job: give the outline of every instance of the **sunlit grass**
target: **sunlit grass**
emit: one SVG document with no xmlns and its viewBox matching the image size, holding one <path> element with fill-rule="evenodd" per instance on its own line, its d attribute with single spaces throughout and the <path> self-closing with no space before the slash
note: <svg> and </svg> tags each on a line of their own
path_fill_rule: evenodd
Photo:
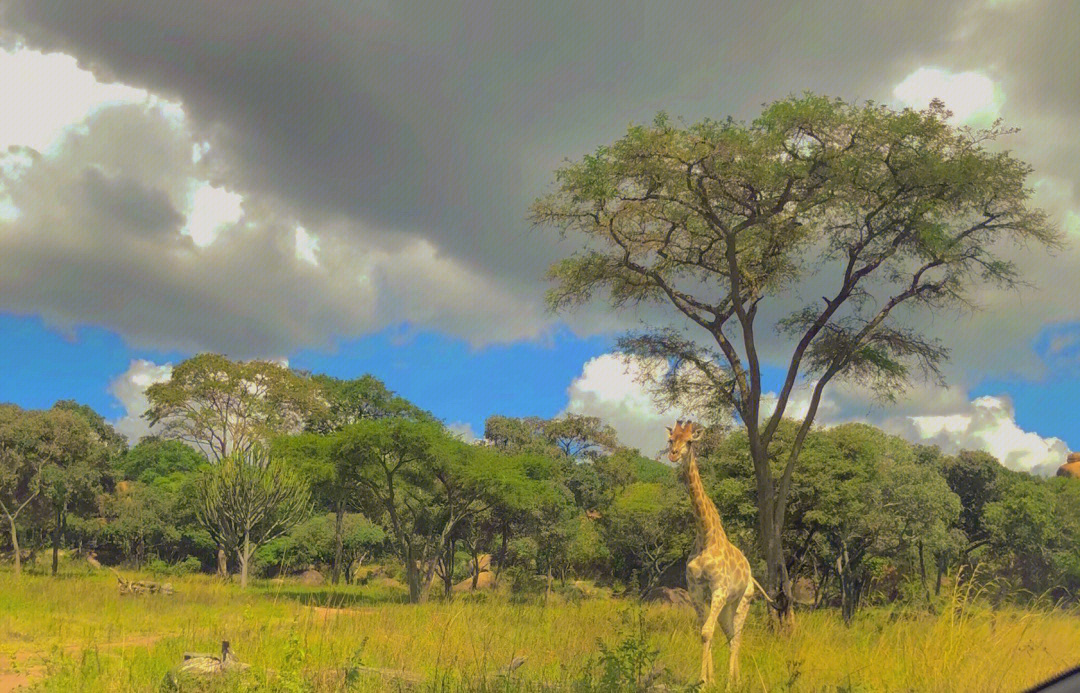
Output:
<svg viewBox="0 0 1080 693">
<path fill-rule="evenodd" d="M 120 596 L 111 573 L 59 579 L 26 575 L 17 583 L 9 573 L 0 573 L 0 668 L 15 666 L 31 672 L 35 687 L 49 691 L 156 691 L 166 673 L 181 661 L 184 651 L 215 652 L 228 639 L 239 658 L 253 667 L 247 678 L 222 684 L 221 690 L 382 690 L 391 685 L 372 677 L 346 678 L 346 670 L 354 664 L 407 671 L 427 681 L 427 689 L 482 688 L 490 690 L 572 686 L 593 663 L 601 640 L 611 645 L 628 636 L 636 609 L 643 608 L 646 642 L 673 682 L 693 683 L 699 662 L 700 645 L 691 610 L 608 599 L 516 604 L 499 595 L 417 605 L 402 604 L 403 594 L 387 586 L 315 588 L 259 582 L 246 592 L 205 575 L 173 579 L 175 595 Z M 880 607 L 859 612 L 849 628 L 830 610 L 800 613 L 795 632 L 779 636 L 769 628 L 762 603 L 755 604 L 744 636 L 742 691 L 924 690 L 929 691 L 1018 691 L 1080 661 L 1080 617 L 1072 610 L 991 609 L 972 594 L 955 593 L 940 606 L 938 614 Z M 714 653 L 720 684 L 727 669 L 727 649 L 719 635 Z M 528 658 L 509 681 L 498 676 L 515 657 Z M 328 609 L 316 605 L 341 605 L 345 609 Z"/>
</svg>

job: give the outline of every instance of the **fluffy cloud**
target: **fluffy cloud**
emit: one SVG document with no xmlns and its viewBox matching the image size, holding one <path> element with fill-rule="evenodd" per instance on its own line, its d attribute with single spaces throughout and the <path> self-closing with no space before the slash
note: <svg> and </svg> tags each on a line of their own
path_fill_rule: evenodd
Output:
<svg viewBox="0 0 1080 693">
<path fill-rule="evenodd" d="M 470 423 L 466 422 L 451 422 L 445 427 L 452 433 L 464 441 L 470 443 L 474 443 L 480 440 L 473 429 Z"/>
<path fill-rule="evenodd" d="M 868 422 L 914 443 L 937 445 L 948 455 L 965 449 L 985 451 L 995 456 L 1008 468 L 1040 474 L 1052 474 L 1065 459 L 1068 449 L 1063 441 L 1021 429 L 1016 420 L 1012 403 L 1006 396 L 970 398 L 964 389 L 916 386 L 898 401 L 888 406 L 879 405 L 865 389 L 838 384 L 826 389 L 815 422 L 824 427 L 855 421 Z M 618 355 L 606 354 L 586 362 L 581 374 L 569 387 L 566 411 L 600 417 L 614 426 L 622 441 L 651 456 L 662 446 L 664 427 L 681 416 L 681 412 L 660 410 L 638 381 L 639 371 L 633 366 L 627 367 Z M 801 387 L 793 391 L 786 414 L 792 417 L 805 416 L 809 403 L 809 388 Z M 775 393 L 768 393 L 763 408 L 766 415 L 772 411 Z"/>
<path fill-rule="evenodd" d="M 152 384 L 167 381 L 171 376 L 172 368 L 171 364 L 158 365 L 150 361 L 139 359 L 131 361 L 127 370 L 113 379 L 109 385 L 109 391 L 123 406 L 125 413 L 121 418 L 110 422 L 116 430 L 127 437 L 130 444 L 136 444 L 141 437 L 152 434 L 150 426 L 142 416 L 149 409 L 149 403 L 144 391 Z"/>
<path fill-rule="evenodd" d="M 642 365 L 628 364 L 617 354 L 605 354 L 589 360 L 584 366 L 581 373 L 568 388 L 568 403 L 563 412 L 598 417 L 614 427 L 622 444 L 638 448 L 644 455 L 651 456 L 664 447 L 665 428 L 679 415 L 659 409 L 639 381 Z"/>
<path fill-rule="evenodd" d="M 101 108 L 44 154 L 29 148 L 17 149 L 1 161 L 0 184 L 17 213 L 0 219 L 0 309 L 41 316 L 60 328 L 90 323 L 115 329 L 137 346 L 220 351 L 241 358 L 287 353 L 304 346 L 323 347 L 340 338 L 355 336 L 403 322 L 465 337 L 478 343 L 534 336 L 544 323 L 539 306 L 529 304 L 421 237 L 387 240 L 386 235 L 344 219 L 325 221 L 316 231 L 298 227 L 294 216 L 275 199 L 239 195 L 206 182 L 215 171 L 212 148 L 195 162 L 192 156 L 193 137 L 185 120 L 153 103 Z"/>
</svg>

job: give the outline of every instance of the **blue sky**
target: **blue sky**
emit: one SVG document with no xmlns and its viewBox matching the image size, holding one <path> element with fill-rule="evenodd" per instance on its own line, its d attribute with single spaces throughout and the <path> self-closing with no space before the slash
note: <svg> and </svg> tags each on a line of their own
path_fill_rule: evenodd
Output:
<svg viewBox="0 0 1080 693">
<path fill-rule="evenodd" d="M 661 110 L 685 119 L 755 117 L 764 103 L 806 91 L 918 109 L 941 97 L 958 125 L 984 127 L 999 117 L 1020 129 L 1005 145 L 1031 166 L 1035 201 L 1061 229 L 1067 244 L 1053 256 L 1023 247 L 1002 250 L 1033 285 L 1014 292 L 981 286 L 974 295 L 982 310 L 960 318 L 929 318 L 922 326 L 952 351 L 948 389 L 918 387 L 891 408 L 876 407 L 859 388 L 830 389 L 818 418 L 824 425 L 861 419 L 913 440 L 989 451 L 1014 468 L 1051 473 L 1080 439 L 1073 401 L 1080 379 L 1080 89 L 1062 88 L 1060 67 L 1073 61 L 1080 4 L 921 0 L 888 10 L 866 2 L 796 13 L 781 5 L 689 1 L 681 13 L 651 3 L 602 1 L 561 10 L 539 3 L 509 11 L 474 3 L 333 3 L 341 21 L 298 24 L 290 0 L 238 3 L 192 0 L 184 13 L 166 3 L 120 0 L 107 4 L 8 0 L 0 17 L 0 89 L 11 98 L 0 114 L 0 399 L 38 408 L 67 397 L 89 404 L 134 437 L 145 433 L 143 389 L 185 356 L 209 350 L 240 358 L 287 358 L 292 366 L 347 377 L 370 373 L 437 416 L 480 433 L 489 414 L 552 416 L 564 410 L 604 417 L 629 444 L 649 448 L 675 412 L 660 413 L 609 352 L 619 332 L 665 318 L 649 309 L 627 317 L 596 308 L 553 318 L 543 307 L 546 269 L 578 246 L 529 227 L 529 204 L 550 188 L 556 167 L 612 141 Z M 251 51 L 250 25 L 261 29 L 257 56 Z M 779 375 L 769 369 L 766 389 L 777 388 Z"/>
<path fill-rule="evenodd" d="M 568 407 L 568 387 L 581 376 L 584 363 L 611 351 L 614 340 L 609 337 L 578 338 L 564 328 L 545 340 L 474 348 L 463 340 L 401 326 L 345 343 L 333 350 L 301 350 L 289 356 L 290 366 L 349 379 L 369 372 L 382 380 L 391 388 L 449 423 L 466 423 L 479 435 L 489 415 L 552 417 Z M 126 413 L 123 404 L 108 387 L 135 359 L 176 363 L 187 355 L 183 353 L 133 349 L 118 335 L 102 328 L 80 328 L 66 333 L 47 327 L 40 318 L 0 315 L 0 363 L 5 364 L 0 384 L 0 401 L 14 402 L 26 408 L 46 408 L 59 399 L 70 398 L 88 404 L 111 421 Z M 1018 426 L 1043 436 L 1061 438 L 1073 449 L 1080 441 L 1080 423 L 1070 407 L 1060 405 L 1080 392 L 1080 378 L 1066 374 L 1045 381 L 987 380 L 970 390 L 971 397 L 1008 395 L 1014 401 Z M 780 387 L 782 372 L 771 366 L 765 370 L 767 390 Z"/>
</svg>

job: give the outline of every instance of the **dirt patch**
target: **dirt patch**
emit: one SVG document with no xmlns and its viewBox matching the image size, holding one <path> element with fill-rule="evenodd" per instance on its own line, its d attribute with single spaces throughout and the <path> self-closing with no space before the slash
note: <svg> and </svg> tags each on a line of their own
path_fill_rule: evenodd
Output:
<svg viewBox="0 0 1080 693">
<path fill-rule="evenodd" d="M 366 607 L 362 608 L 354 607 L 334 607 L 312 606 L 308 608 L 311 608 L 315 614 L 320 616 L 324 619 L 345 615 L 355 615 L 363 613 L 374 613 L 378 610 L 373 607 Z"/>
<path fill-rule="evenodd" d="M 29 643 L 13 652 L 0 654 L 0 693 L 6 693 L 23 689 L 40 680 L 46 672 L 45 663 L 49 656 L 48 652 Z M 62 651 L 66 654 L 92 649 L 111 650 L 132 647 L 149 647 L 165 636 L 158 634 L 150 634 L 113 642 L 93 644 L 74 644 L 63 646 Z"/>
</svg>

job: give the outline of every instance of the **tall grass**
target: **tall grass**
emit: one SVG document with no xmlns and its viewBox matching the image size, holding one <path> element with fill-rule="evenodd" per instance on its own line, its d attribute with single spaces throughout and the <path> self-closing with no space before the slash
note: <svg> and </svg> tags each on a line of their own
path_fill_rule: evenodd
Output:
<svg viewBox="0 0 1080 693">
<path fill-rule="evenodd" d="M 403 593 L 384 586 L 309 588 L 260 582 L 245 592 L 206 576 L 175 578 L 175 595 L 120 596 L 111 574 L 57 579 L 24 575 L 20 581 L 0 572 L 0 673 L 13 667 L 31 672 L 36 689 L 47 691 L 157 691 L 166 673 L 180 662 L 185 651 L 216 652 L 224 639 L 251 669 L 245 676 L 220 683 L 215 690 L 339 691 L 393 690 L 402 685 L 391 673 L 371 673 L 370 668 L 408 672 L 426 690 L 626 690 L 629 673 L 621 671 L 620 657 L 635 665 L 634 680 L 665 681 L 671 688 L 693 684 L 699 666 L 700 643 L 691 609 L 637 604 L 608 598 L 513 604 L 498 593 L 418 605 L 402 604 Z M 935 613 L 897 608 L 874 608 L 858 613 L 849 627 L 830 610 L 800 613 L 795 632 L 779 635 L 770 630 L 761 602 L 754 605 L 743 640 L 743 691 L 1018 691 L 1080 661 L 1080 620 L 1076 612 L 1043 603 L 1027 609 L 991 607 L 973 582 L 952 588 Z M 719 637 L 714 652 L 721 686 L 727 662 L 727 647 Z M 522 656 L 526 662 L 510 673 L 507 666 Z"/>
</svg>

